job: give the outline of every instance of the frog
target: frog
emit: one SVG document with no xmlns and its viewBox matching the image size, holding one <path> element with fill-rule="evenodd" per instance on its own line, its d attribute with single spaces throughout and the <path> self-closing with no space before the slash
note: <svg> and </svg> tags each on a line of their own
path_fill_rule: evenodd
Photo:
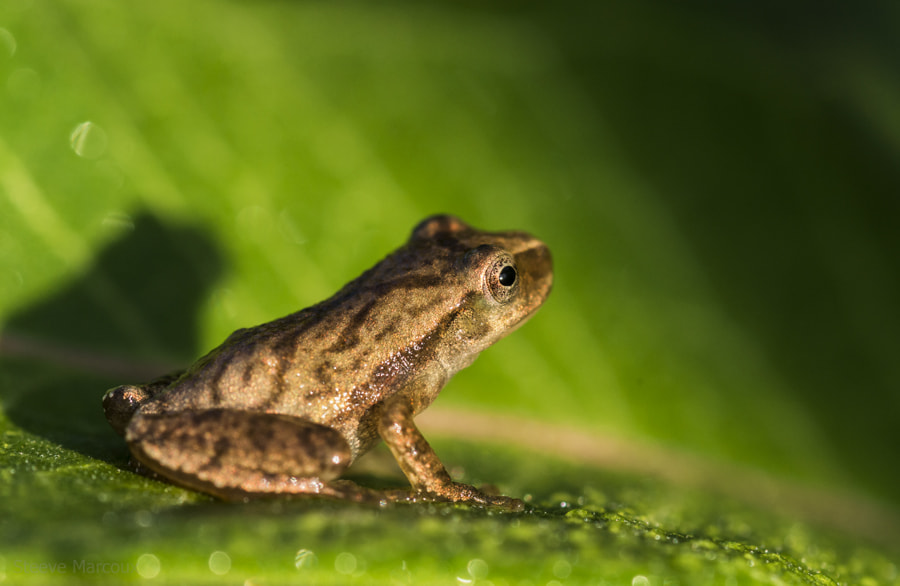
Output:
<svg viewBox="0 0 900 586">
<path fill-rule="evenodd" d="M 542 306 L 553 286 L 553 265 L 549 249 L 543 242 L 523 231 L 484 232 L 451 215 L 435 215 L 420 222 L 403 245 L 324 301 L 265 324 L 238 330 L 188 368 L 141 385 L 124 384 L 106 392 L 101 403 L 108 423 L 125 441 L 136 466 L 165 481 L 227 501 L 272 497 L 321 497 L 362 502 L 439 501 L 522 510 L 523 501 L 454 481 L 413 420 L 429 406 L 454 374 L 472 363 L 481 351 L 521 326 Z M 353 462 L 383 440 L 410 484 L 409 488 L 375 490 L 341 477 Z"/>
</svg>

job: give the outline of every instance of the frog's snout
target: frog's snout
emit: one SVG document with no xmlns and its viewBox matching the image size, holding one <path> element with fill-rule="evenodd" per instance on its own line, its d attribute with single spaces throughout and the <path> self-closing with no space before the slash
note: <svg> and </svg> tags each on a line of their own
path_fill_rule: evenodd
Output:
<svg viewBox="0 0 900 586">
<path fill-rule="evenodd" d="M 540 241 L 536 241 L 534 244 L 516 254 L 516 262 L 525 287 L 528 291 L 529 302 L 537 308 L 544 301 L 551 291 L 553 282 L 553 267 L 552 256 L 548 247 Z"/>
</svg>

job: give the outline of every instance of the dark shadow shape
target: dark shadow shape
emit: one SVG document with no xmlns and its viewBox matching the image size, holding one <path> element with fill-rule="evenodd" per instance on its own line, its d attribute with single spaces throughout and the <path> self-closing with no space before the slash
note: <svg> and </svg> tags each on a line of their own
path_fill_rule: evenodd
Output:
<svg viewBox="0 0 900 586">
<path fill-rule="evenodd" d="M 21 428 L 92 457 L 121 462 L 126 458 L 124 442 L 107 425 L 101 406 L 101 397 L 109 387 L 130 382 L 138 383 L 191 363 L 197 356 L 197 313 L 223 269 L 222 255 L 207 234 L 196 227 L 165 222 L 143 212 L 134 219 L 132 229 L 106 247 L 83 274 L 51 296 L 12 315 L 4 325 L 0 341 L 0 370 L 8 382 L 0 387 L 0 398 L 10 419 Z"/>
</svg>

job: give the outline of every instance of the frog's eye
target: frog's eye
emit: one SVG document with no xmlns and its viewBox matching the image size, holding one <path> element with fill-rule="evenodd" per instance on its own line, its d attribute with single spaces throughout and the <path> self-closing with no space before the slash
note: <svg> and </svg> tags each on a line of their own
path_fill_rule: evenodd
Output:
<svg viewBox="0 0 900 586">
<path fill-rule="evenodd" d="M 504 303 L 510 300 L 515 294 L 518 288 L 518 272 L 511 256 L 504 254 L 489 265 L 485 277 L 485 283 L 487 292 L 493 300 L 499 303 Z"/>
</svg>

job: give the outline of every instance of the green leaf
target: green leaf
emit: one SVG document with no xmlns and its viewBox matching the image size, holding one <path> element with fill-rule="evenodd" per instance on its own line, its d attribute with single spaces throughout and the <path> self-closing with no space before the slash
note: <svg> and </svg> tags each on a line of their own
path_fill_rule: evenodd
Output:
<svg viewBox="0 0 900 586">
<path fill-rule="evenodd" d="M 212 583 L 223 579 L 254 584 L 306 582 L 695 584 L 898 583 L 900 411 L 897 395 L 900 312 L 897 216 L 900 81 L 890 58 L 898 49 L 893 4 L 815 9 L 722 6 L 712 9 L 645 1 L 487 6 L 441 3 L 153 2 L 5 0 L 0 8 L 0 580 L 12 583 L 105 582 Z M 530 499 L 532 510 L 516 515 L 445 505 L 373 508 L 318 501 L 264 502 L 231 506 L 131 473 L 125 447 L 104 422 L 99 399 L 111 385 L 142 381 L 189 363 L 237 328 L 262 323 L 323 299 L 402 242 L 419 219 L 437 211 L 453 212 L 481 229 L 527 229 L 550 244 L 556 265 L 555 291 L 535 319 L 455 378 L 420 423 L 456 477 Z M 404 482 L 376 457 L 356 475 L 367 484 Z"/>
</svg>

